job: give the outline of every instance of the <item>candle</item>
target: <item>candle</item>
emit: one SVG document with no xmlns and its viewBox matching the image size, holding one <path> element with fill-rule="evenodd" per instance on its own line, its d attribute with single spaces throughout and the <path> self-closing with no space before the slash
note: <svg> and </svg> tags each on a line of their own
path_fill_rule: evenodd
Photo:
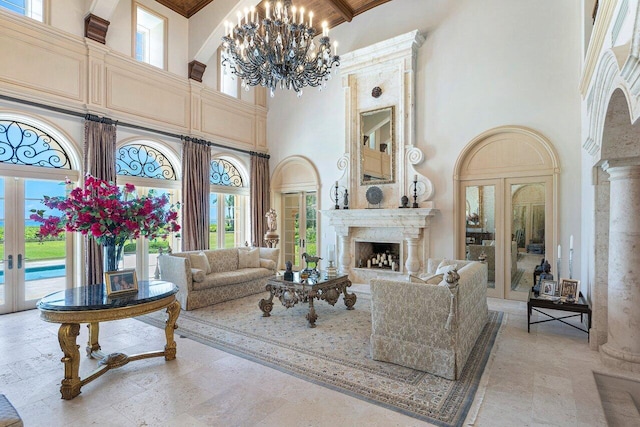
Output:
<svg viewBox="0 0 640 427">
<path fill-rule="evenodd" d="M 335 186 L 337 189 L 338 185 L 338 181 L 335 182 Z"/>
<path fill-rule="evenodd" d="M 312 21 L 313 17 L 314 16 L 312 11 L 310 11 L 309 14 L 309 26 L 311 29 L 312 25 Z"/>
<path fill-rule="evenodd" d="M 244 8 L 244 16 L 245 24 L 248 24 L 248 14 L 249 10 L 248 8 Z"/>
<path fill-rule="evenodd" d="M 242 15 L 240 11 L 237 12 L 238 26 L 242 25 L 241 24 L 241 21 Z"/>
<path fill-rule="evenodd" d="M 367 262 L 367 268 L 371 268 L 371 261 L 370 258 Z"/>
<path fill-rule="evenodd" d="M 558 259 L 561 259 L 561 245 L 558 245 Z"/>
<path fill-rule="evenodd" d="M 571 235 L 570 238 L 570 250 L 573 250 L 573 235 Z"/>
<path fill-rule="evenodd" d="M 417 182 L 418 178 L 417 174 L 415 174 L 414 177 L 413 181 L 416 182 Z"/>
<path fill-rule="evenodd" d="M 301 7 L 300 10 L 299 22 L 300 24 L 304 24 L 304 7 Z"/>
<path fill-rule="evenodd" d="M 297 7 L 296 6 L 292 6 L 291 11 L 292 12 L 291 23 L 295 24 L 296 22 Z"/>
<path fill-rule="evenodd" d="M 337 41 L 334 41 L 334 56 L 337 56 L 337 48 L 338 44 Z"/>
<path fill-rule="evenodd" d="M 251 7 L 251 18 L 252 22 L 256 22 L 256 20 L 255 7 Z"/>
<path fill-rule="evenodd" d="M 266 18 L 269 19 L 270 19 L 270 4 L 268 1 L 265 5 L 266 9 Z"/>
</svg>

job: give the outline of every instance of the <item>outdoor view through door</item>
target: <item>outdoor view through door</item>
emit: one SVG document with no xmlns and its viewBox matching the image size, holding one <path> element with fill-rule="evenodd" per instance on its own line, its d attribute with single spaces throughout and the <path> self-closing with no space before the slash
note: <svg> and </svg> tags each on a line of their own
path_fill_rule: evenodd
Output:
<svg viewBox="0 0 640 427">
<path fill-rule="evenodd" d="M 302 258 L 302 254 L 318 255 L 317 248 L 317 200 L 315 192 L 300 192 L 296 193 L 288 193 L 282 195 L 283 205 L 283 221 L 284 227 L 282 239 L 283 243 L 284 260 L 293 262 L 294 269 L 298 270 L 306 266 Z"/>
</svg>

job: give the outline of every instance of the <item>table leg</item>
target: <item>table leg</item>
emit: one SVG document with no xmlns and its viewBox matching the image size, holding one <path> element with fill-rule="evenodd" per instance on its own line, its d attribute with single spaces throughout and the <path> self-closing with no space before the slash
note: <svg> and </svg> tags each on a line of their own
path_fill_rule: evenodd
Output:
<svg viewBox="0 0 640 427">
<path fill-rule="evenodd" d="M 88 341 L 86 349 L 87 357 L 100 359 L 104 356 L 101 352 L 101 348 L 98 341 L 99 331 L 99 323 L 97 322 L 87 324 L 88 332 Z"/>
<path fill-rule="evenodd" d="M 343 286 L 343 296 L 344 302 L 347 308 L 347 310 L 354 310 L 353 306 L 355 305 L 357 299 L 357 295 L 354 293 L 348 294 L 347 291 L 347 287 L 351 287 L 351 283 L 348 279 L 345 284 Z"/>
<path fill-rule="evenodd" d="M 309 327 L 314 328 L 316 327 L 315 322 L 317 319 L 317 315 L 315 310 L 313 301 L 317 295 L 316 292 L 310 292 L 308 296 L 309 302 L 309 312 L 306 317 L 306 318 L 309 322 Z"/>
<path fill-rule="evenodd" d="M 270 312 L 272 311 L 273 307 L 273 299 L 275 294 L 275 290 L 271 285 L 267 285 L 266 290 L 270 291 L 270 296 L 268 300 L 262 299 L 259 302 L 259 307 L 262 311 L 263 313 L 263 317 L 270 317 Z"/>
<path fill-rule="evenodd" d="M 167 307 L 166 311 L 168 315 L 168 318 L 166 322 L 165 331 L 167 345 L 166 343 L 165 348 L 165 360 L 174 360 L 176 357 L 176 343 L 174 339 L 174 330 L 178 328 L 176 324 L 179 314 L 181 310 L 180 303 L 176 300 Z"/>
<path fill-rule="evenodd" d="M 59 343 L 64 354 L 64 356 L 61 360 L 64 365 L 64 378 L 61 383 L 61 390 L 62 399 L 69 400 L 80 394 L 81 382 L 79 375 L 80 354 L 79 347 L 76 343 L 76 339 L 79 334 L 80 326 L 78 323 L 63 323 L 60 327 L 58 334 Z"/>
<path fill-rule="evenodd" d="M 528 333 L 530 333 L 530 327 L 531 323 L 530 319 L 531 317 L 531 313 L 532 307 L 531 309 L 531 304 L 532 303 L 528 302 L 527 307 L 527 315 L 528 329 Z"/>
</svg>

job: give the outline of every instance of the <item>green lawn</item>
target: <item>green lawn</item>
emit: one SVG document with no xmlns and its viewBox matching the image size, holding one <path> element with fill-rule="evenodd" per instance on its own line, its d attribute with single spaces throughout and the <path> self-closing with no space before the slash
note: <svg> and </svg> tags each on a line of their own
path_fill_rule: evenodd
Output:
<svg viewBox="0 0 640 427">
<path fill-rule="evenodd" d="M 42 243 L 38 242 L 25 242 L 25 258 L 31 261 L 43 260 L 60 259 L 64 258 L 65 254 L 65 241 L 47 241 Z M 0 242 L 0 254 L 4 254 L 4 242 Z"/>
</svg>

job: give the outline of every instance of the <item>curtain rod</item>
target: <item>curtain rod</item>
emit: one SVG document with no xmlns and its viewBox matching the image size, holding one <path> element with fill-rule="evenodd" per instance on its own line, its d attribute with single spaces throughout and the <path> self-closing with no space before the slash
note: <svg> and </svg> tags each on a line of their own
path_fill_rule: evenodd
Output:
<svg viewBox="0 0 640 427">
<path fill-rule="evenodd" d="M 0 94 L 0 99 L 27 105 L 68 115 L 81 118 L 87 120 L 100 122 L 158 134 L 184 141 L 189 141 L 201 144 L 230 150 L 269 159 L 271 155 L 228 146 L 202 139 L 194 138 L 161 130 L 110 119 L 106 117 L 101 117 L 92 114 L 84 113 L 31 101 L 21 99 Z"/>
</svg>

